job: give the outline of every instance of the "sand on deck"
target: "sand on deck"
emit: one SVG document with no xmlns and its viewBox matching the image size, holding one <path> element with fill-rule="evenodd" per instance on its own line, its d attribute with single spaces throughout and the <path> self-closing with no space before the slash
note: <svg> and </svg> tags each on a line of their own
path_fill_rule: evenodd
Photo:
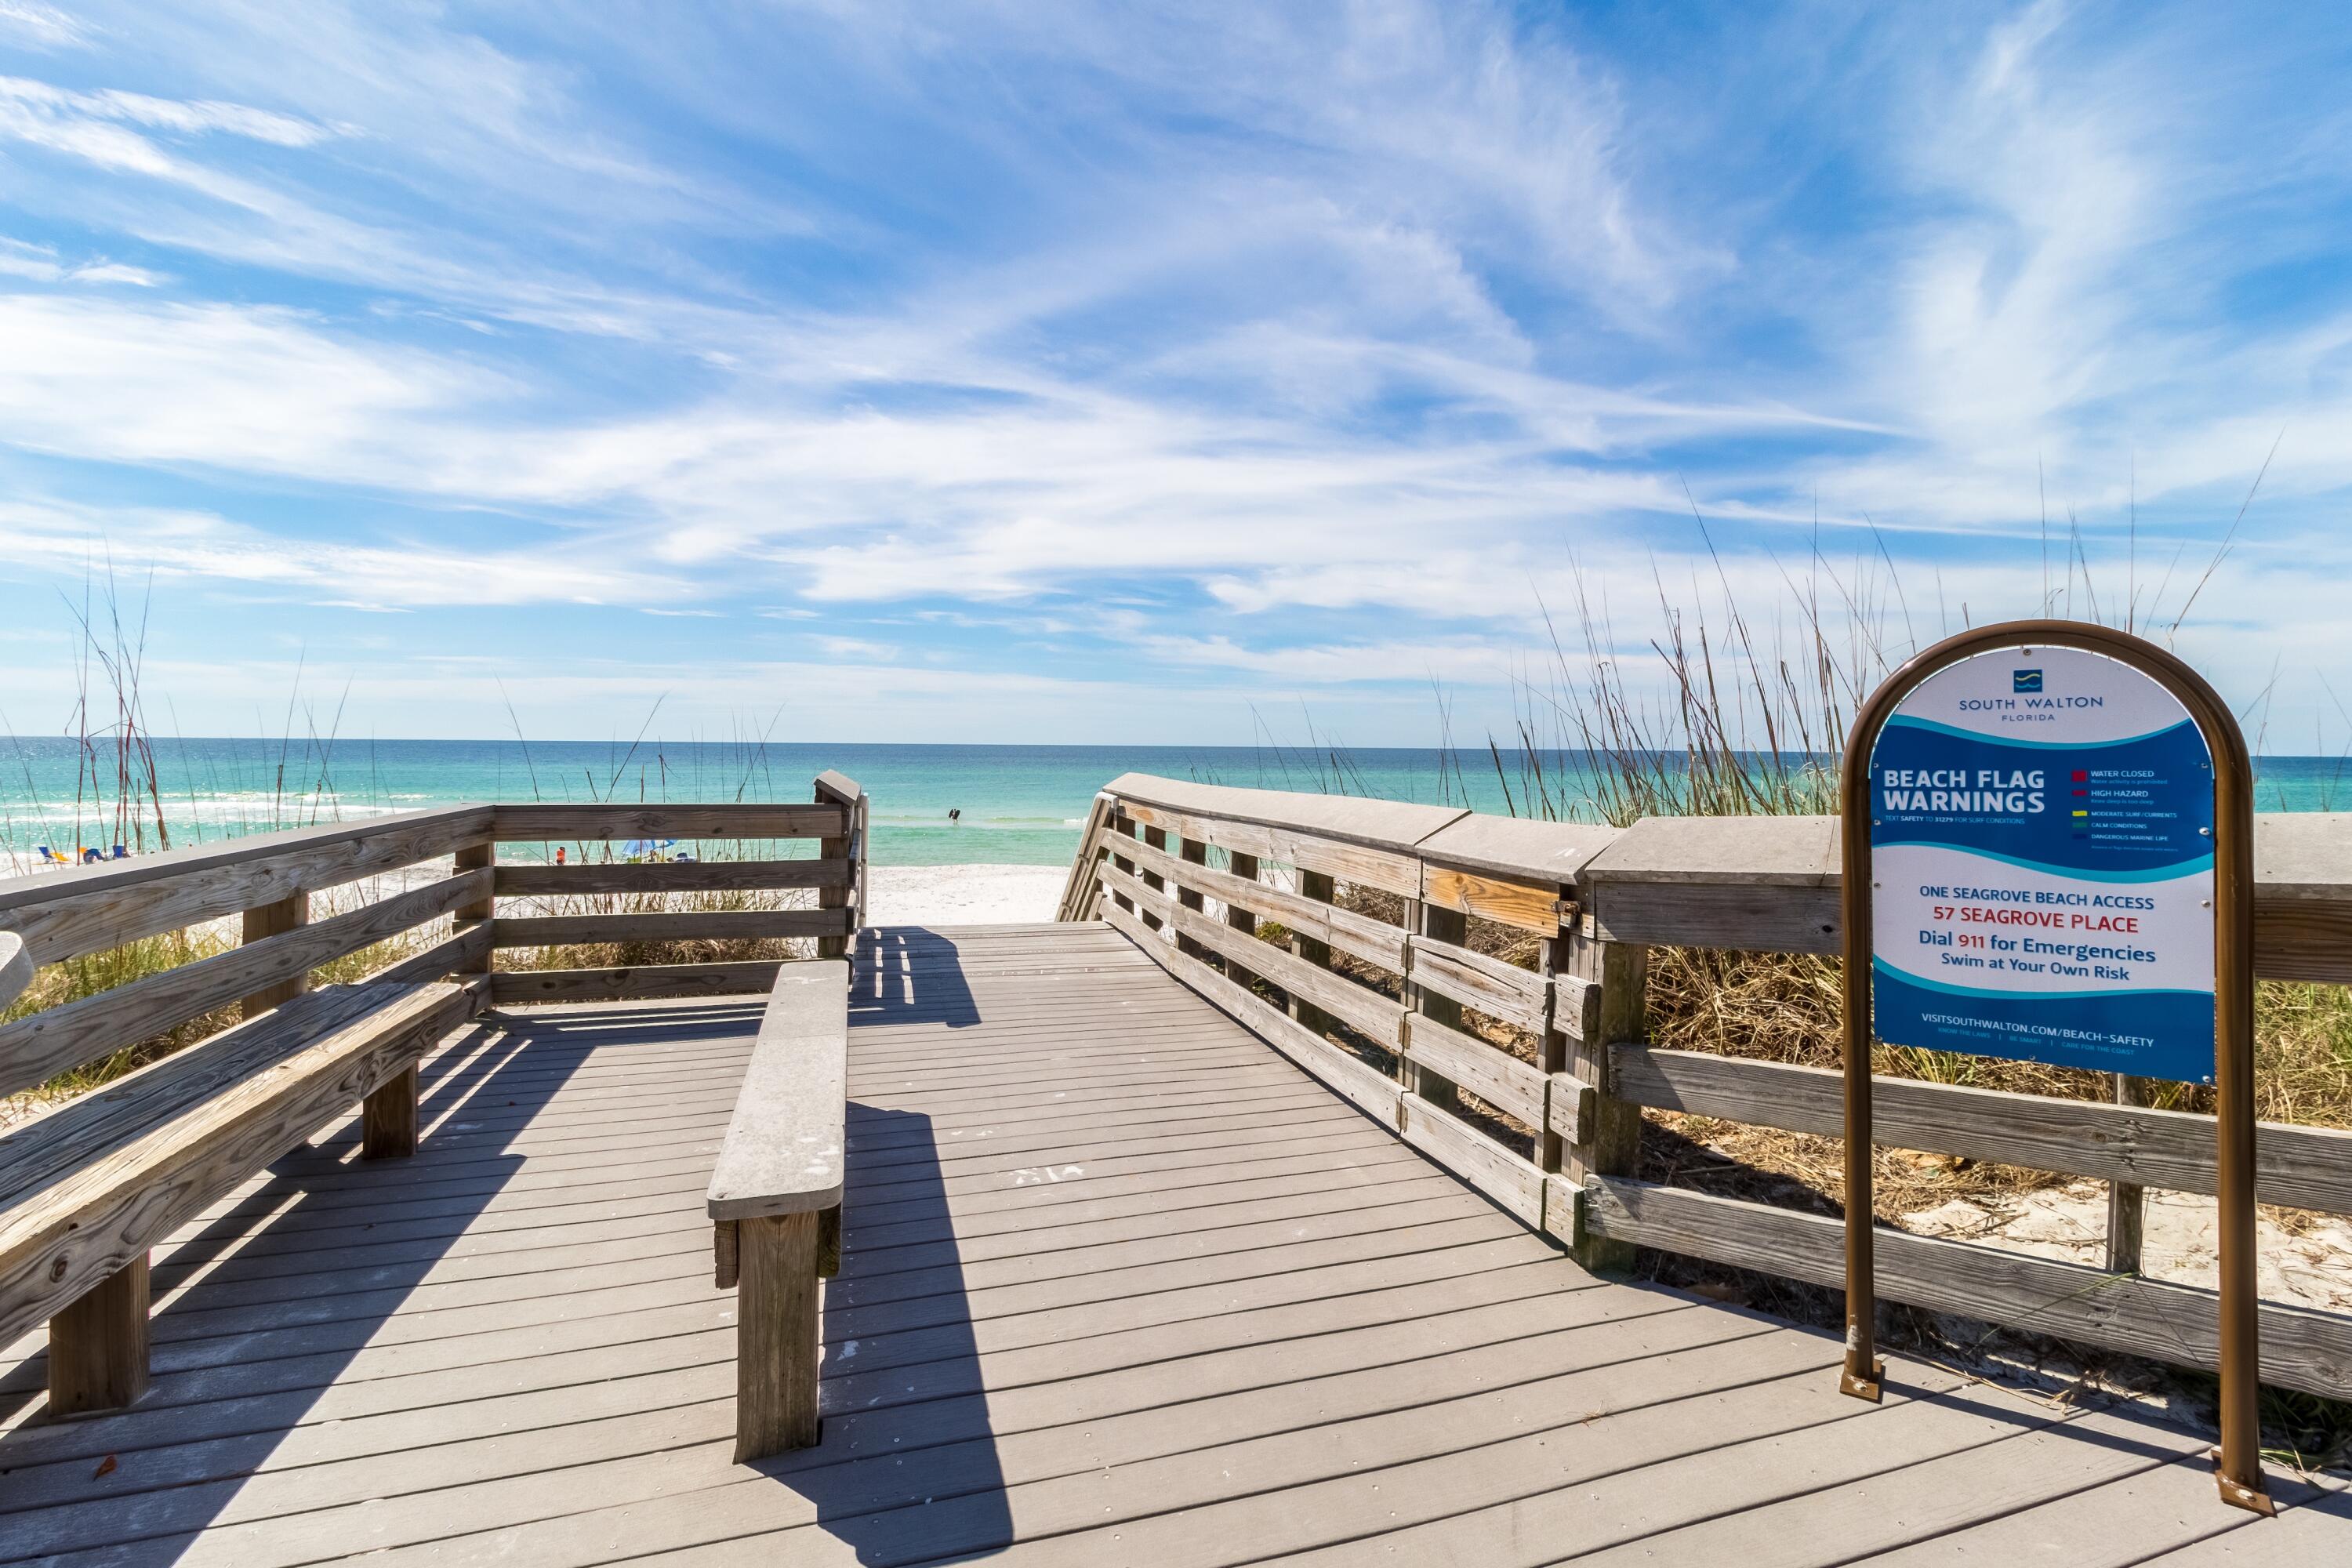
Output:
<svg viewBox="0 0 2352 1568">
<path fill-rule="evenodd" d="M 954 865 L 922 867 L 872 866 L 868 871 L 871 909 L 865 919 L 871 925 L 937 925 L 1052 921 L 1069 872 L 1063 866 Z"/>
</svg>

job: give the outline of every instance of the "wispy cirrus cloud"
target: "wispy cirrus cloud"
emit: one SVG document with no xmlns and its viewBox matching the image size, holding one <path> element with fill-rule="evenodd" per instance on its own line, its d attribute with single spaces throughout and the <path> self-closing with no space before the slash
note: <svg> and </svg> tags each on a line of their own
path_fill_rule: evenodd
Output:
<svg viewBox="0 0 2352 1568">
<path fill-rule="evenodd" d="M 2007 6 L 1969 15 L 1793 8 L 1649 21 L 1388 0 L 1328 12 L 936 5 L 674 14 L 651 30 L 611 8 L 125 7 L 1 4 L 0 141 L 12 167 L 0 244 L 0 468 L 14 480 L 16 558 L 67 574 L 100 542 L 210 595 L 188 631 L 234 601 L 411 609 L 422 637 L 469 599 L 513 607 L 502 646 L 520 671 L 607 656 L 612 638 L 735 658 L 760 637 L 857 668 L 957 666 L 1039 704 L 1054 679 L 1177 674 L 1240 711 L 1270 691 L 1319 689 L 1390 721 L 1433 677 L 1496 693 L 1580 581 L 1603 577 L 1638 652 L 1654 577 L 1775 597 L 1823 559 L 1895 563 L 1941 621 L 2039 608 L 2045 528 L 2080 529 L 2089 558 L 2205 561 L 2266 459 L 2253 534 L 2200 607 L 2223 627 L 2284 616 L 2316 659 L 2352 650 L 2280 561 L 2327 563 L 2352 480 L 2351 115 L 2331 101 L 2352 26 L 2230 25 L 2195 7 Z M 2259 688 L 2268 651 L 2235 636 L 2214 655 Z"/>
</svg>

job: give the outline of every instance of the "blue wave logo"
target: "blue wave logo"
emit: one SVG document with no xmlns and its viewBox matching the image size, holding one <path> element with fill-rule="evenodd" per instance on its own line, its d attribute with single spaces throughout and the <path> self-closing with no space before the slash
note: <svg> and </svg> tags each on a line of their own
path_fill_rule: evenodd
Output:
<svg viewBox="0 0 2352 1568">
<path fill-rule="evenodd" d="M 2041 693 L 2043 689 L 2042 669 L 2018 669 L 2013 672 L 2013 691 L 2020 694 Z"/>
</svg>

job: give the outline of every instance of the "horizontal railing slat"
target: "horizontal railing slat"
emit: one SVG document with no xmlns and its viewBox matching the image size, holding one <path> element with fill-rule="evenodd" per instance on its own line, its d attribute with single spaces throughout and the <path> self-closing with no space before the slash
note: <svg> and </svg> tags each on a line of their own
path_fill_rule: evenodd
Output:
<svg viewBox="0 0 2352 1568">
<path fill-rule="evenodd" d="M 1260 939 L 1184 907 L 1110 865 L 1104 868 L 1105 886 L 1129 897 L 1181 934 L 1239 963 L 1346 1023 L 1389 1049 L 1397 1049 L 1404 1010 L 1402 1005 Z"/>
<path fill-rule="evenodd" d="M 1287 865 L 1329 876 L 1339 881 L 1371 887 L 1410 899 L 1420 897 L 1421 865 L 1409 850 L 1376 848 L 1288 829 L 1200 816 L 1120 798 L 1121 812 L 1145 826 L 1161 829 L 1173 837 L 1187 838 L 1274 864 Z M 1122 853 L 1115 839 L 1110 846 L 1113 854 Z"/>
<path fill-rule="evenodd" d="M 1265 918 L 1277 920 L 1290 931 L 1396 973 L 1404 971 L 1407 933 L 1401 928 L 1344 908 L 1185 860 L 1135 838 L 1118 837 L 1112 841 L 1111 853 L 1181 886 Z"/>
<path fill-rule="evenodd" d="M 1412 961 L 1412 977 L 1416 985 L 1434 989 L 1469 1007 L 1538 1035 L 1550 1026 L 1550 983 L 1544 976 L 1454 943 L 1417 935 L 1410 940 Z M 1580 999 L 1582 987 L 1570 982 Z"/>
<path fill-rule="evenodd" d="M 788 859 L 677 862 L 553 864 L 504 864 L 497 867 L 496 891 L 499 897 L 561 897 L 577 895 L 750 890 L 847 887 L 851 881 L 852 865 L 845 859 Z"/>
<path fill-rule="evenodd" d="M 2215 1194 L 2215 1123 L 2211 1116 L 1877 1077 L 1872 1083 L 1874 1134 L 1881 1145 L 1950 1154 L 2168 1190 Z M 1619 1044 L 1612 1051 L 1617 1094 L 1637 1104 L 1829 1137 L 1844 1136 L 1842 1075 L 1832 1069 Z M 2352 1212 L 2352 1131 L 2265 1122 L 2257 1127 L 2257 1196 L 2262 1202 L 2334 1212 Z"/>
<path fill-rule="evenodd" d="M 461 917 L 456 934 L 421 952 L 366 977 L 365 984 L 428 984 L 460 974 L 472 978 L 488 969 L 493 947 L 491 926 L 486 920 L 467 923 Z"/>
<path fill-rule="evenodd" d="M 1472 917 L 1547 935 L 1558 930 L 1561 918 L 1559 889 L 1556 886 L 1528 883 L 1439 865 L 1424 865 L 1421 898 L 1426 902 Z"/>
<path fill-rule="evenodd" d="M 1203 962 L 1176 949 L 1163 936 L 1144 927 L 1139 915 L 1102 900 L 1101 918 L 1127 936 L 1185 985 L 1387 1127 L 1396 1126 L 1401 1086 L 1222 974 Z"/>
<path fill-rule="evenodd" d="M 460 873 L 364 908 L 150 975 L 0 1027 L 0 1093 L 25 1089 L 124 1046 L 131 1045 L 418 925 L 489 894 L 491 873 L 485 869 Z"/>
<path fill-rule="evenodd" d="M 848 813 L 840 805 L 795 804 L 630 805 L 523 804 L 496 805 L 491 833 L 498 841 L 586 841 L 646 838 L 818 838 L 845 837 L 848 831 Z"/>
<path fill-rule="evenodd" d="M 1876 1290 L 1886 1299 L 2177 1363 L 2212 1368 L 2218 1361 L 2218 1300 L 2214 1292 L 1992 1247 L 1879 1227 L 1874 1234 Z M 1830 1286 L 1844 1282 L 1843 1220 L 1616 1177 L 1595 1176 L 1584 1185 L 1586 1224 L 1605 1237 Z M 2338 1398 L 2352 1383 L 2352 1317 L 2264 1301 L 2259 1310 L 2263 1382 Z"/>
<path fill-rule="evenodd" d="M 563 946 L 588 943 L 696 940 L 732 940 L 846 935 L 852 929 L 852 911 L 845 909 L 593 914 L 567 916 L 499 917 L 494 921 L 494 942 L 499 948 Z"/>
<path fill-rule="evenodd" d="M 1406 1018 L 1403 1053 L 1408 1059 L 1464 1088 L 1533 1128 L 1541 1128 L 1545 1120 L 1546 1076 L 1540 1068 L 1512 1056 L 1496 1046 L 1423 1015 L 1414 1014 Z"/>
<path fill-rule="evenodd" d="M 1401 1100 L 1401 1137 L 1534 1228 L 1543 1227 L 1544 1174 L 1538 1166 L 1518 1156 L 1428 1100 L 1409 1094 Z"/>
<path fill-rule="evenodd" d="M 0 880 L 0 929 L 18 931 L 37 965 L 97 952 L 438 858 L 488 837 L 493 814 L 488 806 L 468 806 L 386 816 L 352 824 L 265 835 L 86 868 Z"/>
</svg>

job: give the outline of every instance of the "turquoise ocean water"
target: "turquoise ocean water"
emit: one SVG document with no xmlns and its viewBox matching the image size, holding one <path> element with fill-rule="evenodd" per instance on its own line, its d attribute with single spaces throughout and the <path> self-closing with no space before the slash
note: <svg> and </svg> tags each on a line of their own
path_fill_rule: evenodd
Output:
<svg viewBox="0 0 2352 1568">
<path fill-rule="evenodd" d="M 1353 749 L 1312 759 L 1274 748 L 1035 746 L 642 744 L 405 740 L 338 742 L 326 749 L 250 739 L 158 739 L 152 752 L 163 826 L 173 846 L 471 800 L 805 800 L 814 774 L 830 766 L 856 778 L 873 796 L 876 864 L 1067 864 L 1094 793 L 1128 770 L 1240 786 L 1320 790 L 1505 811 L 1504 791 L 1485 752 L 1443 755 L 1434 749 Z M 131 824 L 121 817 L 112 753 L 100 753 L 95 770 L 104 787 L 93 797 L 90 765 L 71 740 L 0 737 L 0 861 L 28 858 L 35 845 L 156 847 L 152 801 Z M 2352 764 L 2341 758 L 2276 756 L 2259 763 L 2261 810 L 2317 810 L 2352 804 Z M 1551 774 L 1573 777 L 1574 768 L 1554 758 Z M 1520 759 L 1505 752 L 1515 790 Z"/>
</svg>

